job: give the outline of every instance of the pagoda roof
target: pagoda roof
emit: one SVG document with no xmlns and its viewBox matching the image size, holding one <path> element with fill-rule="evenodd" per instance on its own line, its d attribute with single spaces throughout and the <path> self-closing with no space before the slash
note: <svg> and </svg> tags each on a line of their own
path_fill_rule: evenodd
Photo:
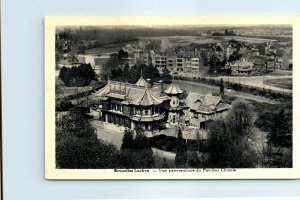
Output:
<svg viewBox="0 0 300 200">
<path fill-rule="evenodd" d="M 178 85 L 173 82 L 172 82 L 170 86 L 164 91 L 166 94 L 173 95 L 177 95 L 183 93 L 183 90 L 180 89 Z"/>
<path fill-rule="evenodd" d="M 160 104 L 169 99 L 168 95 L 158 93 L 156 88 L 149 88 L 132 84 L 125 83 L 114 81 L 109 81 L 106 86 L 105 86 L 100 90 L 96 93 L 96 96 L 101 97 L 99 98 L 108 97 L 122 100 L 122 104 L 131 105 L 140 105 L 145 106 L 156 105 Z"/>
<path fill-rule="evenodd" d="M 142 77 L 138 78 L 140 79 L 135 83 L 135 85 L 145 87 L 147 86 L 147 81 Z"/>
</svg>

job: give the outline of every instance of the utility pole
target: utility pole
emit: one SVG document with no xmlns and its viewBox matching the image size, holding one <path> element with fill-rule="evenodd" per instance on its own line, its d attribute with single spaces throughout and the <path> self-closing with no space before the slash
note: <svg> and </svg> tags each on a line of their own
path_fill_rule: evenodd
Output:
<svg viewBox="0 0 300 200">
<path fill-rule="evenodd" d="M 263 75 L 263 92 L 264 90 L 264 73 Z"/>
<path fill-rule="evenodd" d="M 238 66 L 238 70 L 239 80 L 239 86 L 240 84 L 240 66 Z"/>
</svg>

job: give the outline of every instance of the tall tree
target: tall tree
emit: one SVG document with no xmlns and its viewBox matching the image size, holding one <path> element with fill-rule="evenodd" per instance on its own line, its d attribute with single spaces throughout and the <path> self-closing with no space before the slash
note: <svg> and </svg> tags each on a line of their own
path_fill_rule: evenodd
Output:
<svg viewBox="0 0 300 200">
<path fill-rule="evenodd" d="M 275 114 L 273 118 L 273 123 L 274 123 L 271 127 L 271 129 L 267 136 L 269 143 L 271 143 L 273 146 L 278 147 L 290 148 L 292 145 L 292 136 L 291 131 L 292 133 L 291 119 L 288 119 L 287 115 L 286 115 L 284 110 L 281 110 Z"/>
<path fill-rule="evenodd" d="M 140 68 L 136 65 L 135 65 L 130 68 L 130 72 L 128 76 L 128 82 L 133 84 L 137 82 L 140 76 L 141 72 Z"/>
<path fill-rule="evenodd" d="M 155 166 L 152 149 L 148 139 L 145 135 L 144 132 L 140 126 L 138 126 L 136 130 L 136 135 L 133 141 L 131 139 L 131 134 L 124 135 L 123 141 L 128 141 L 125 143 L 123 143 L 120 156 L 119 162 L 121 167 L 126 168 L 154 168 Z"/>
<path fill-rule="evenodd" d="M 226 120 L 219 120 L 211 122 L 208 126 L 209 133 L 209 145 L 208 149 L 209 153 L 208 166 L 217 167 L 233 167 L 237 168 L 248 167 L 256 167 L 258 160 L 256 151 L 254 150 L 249 142 L 249 137 L 252 132 L 252 111 L 246 102 L 237 101 L 233 103 L 232 107 L 225 119 Z"/>
<path fill-rule="evenodd" d="M 253 122 L 253 109 L 250 103 L 246 101 L 237 100 L 239 101 L 233 101 L 231 109 L 229 110 L 228 114 L 225 119 L 227 125 L 229 129 L 229 130 L 233 136 L 245 136 L 249 137 L 252 132 Z"/>
<path fill-rule="evenodd" d="M 170 72 L 166 67 L 164 70 L 163 68 L 163 73 L 161 77 L 164 82 L 168 83 L 172 81 L 172 75 L 171 77 Z"/>
<path fill-rule="evenodd" d="M 125 130 L 124 136 L 123 137 L 121 149 L 128 149 L 128 148 L 130 149 L 134 147 L 134 143 L 133 132 L 130 130 Z"/>
<path fill-rule="evenodd" d="M 186 165 L 187 161 L 187 146 L 183 138 L 182 132 L 180 128 L 179 128 L 178 132 L 177 143 L 176 154 L 175 159 L 175 163 L 177 167 L 184 167 Z"/>
<path fill-rule="evenodd" d="M 125 81 L 128 81 L 128 77 L 130 72 L 129 73 L 130 67 L 128 63 L 126 63 L 125 67 L 124 65 L 123 73 L 123 77 Z"/>
<path fill-rule="evenodd" d="M 224 83 L 222 78 L 221 77 L 220 86 L 220 94 L 223 98 L 224 94 Z"/>
</svg>

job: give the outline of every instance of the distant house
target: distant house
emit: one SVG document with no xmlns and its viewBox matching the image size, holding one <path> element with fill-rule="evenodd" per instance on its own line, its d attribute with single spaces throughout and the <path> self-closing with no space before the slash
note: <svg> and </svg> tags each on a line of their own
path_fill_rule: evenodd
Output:
<svg viewBox="0 0 300 200">
<path fill-rule="evenodd" d="M 96 74 L 100 74 L 106 64 L 110 58 L 110 56 L 109 54 L 97 55 L 88 55 L 80 54 L 76 56 L 76 57 L 79 63 L 91 64 L 91 65 L 94 70 Z"/>
<path fill-rule="evenodd" d="M 154 57 L 154 65 L 158 70 L 161 74 L 163 70 L 167 68 L 167 58 L 165 54 L 155 54 Z"/>
<path fill-rule="evenodd" d="M 133 60 L 135 64 L 143 64 L 148 65 L 152 64 L 151 61 L 151 54 L 147 52 L 135 52 L 133 55 Z"/>
<path fill-rule="evenodd" d="M 230 64 L 231 72 L 232 75 L 237 76 L 237 75 L 242 76 L 248 76 L 252 73 L 254 64 L 252 63 L 254 62 L 249 61 L 245 58 L 243 58 L 240 60 Z"/>
<path fill-rule="evenodd" d="M 267 51 L 267 45 L 263 43 L 261 43 L 257 45 L 256 48 L 257 49 L 258 49 L 260 55 L 266 55 Z"/>
<path fill-rule="evenodd" d="M 207 126 L 207 122 L 211 120 L 215 120 L 226 115 L 230 107 L 230 105 L 225 103 L 220 96 L 214 96 L 210 94 L 203 95 L 201 94 L 193 93 L 189 93 L 189 94 L 186 99 L 186 105 L 189 109 L 189 113 L 190 123 L 193 126 L 195 126 L 200 129 L 207 129 L 206 124 Z"/>
<path fill-rule="evenodd" d="M 253 57 L 251 59 L 253 63 L 254 67 L 253 65 L 253 72 L 251 73 L 256 74 L 260 74 L 265 72 L 266 70 L 266 64 L 264 58 L 257 56 Z"/>
</svg>

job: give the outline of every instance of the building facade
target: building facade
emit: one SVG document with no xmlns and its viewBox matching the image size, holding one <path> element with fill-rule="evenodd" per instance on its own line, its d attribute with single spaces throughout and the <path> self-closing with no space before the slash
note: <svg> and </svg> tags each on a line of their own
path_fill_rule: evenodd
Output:
<svg viewBox="0 0 300 200">
<path fill-rule="evenodd" d="M 151 131 L 163 125 L 166 120 L 169 104 L 170 98 L 162 92 L 162 88 L 153 87 L 149 87 L 149 84 L 141 77 L 136 84 L 132 84 L 113 81 L 108 81 L 107 85 L 103 88 L 96 94 L 99 98 L 100 119 L 105 122 L 114 124 L 118 126 L 123 126 L 131 129 L 135 129 L 138 126 L 147 131 Z"/>
<path fill-rule="evenodd" d="M 207 128 L 207 124 L 209 121 L 218 119 L 225 116 L 230 107 L 230 105 L 225 103 L 220 96 L 214 96 L 210 94 L 203 95 L 201 94 L 193 93 L 189 93 L 189 94 L 186 99 L 186 104 L 189 109 L 189 113 L 190 125 L 199 128 L 197 129 L 202 129 L 206 130 Z"/>
<path fill-rule="evenodd" d="M 106 86 L 99 91 L 96 95 L 99 99 L 100 120 L 106 123 L 114 124 L 118 126 L 134 129 L 140 127 L 146 131 L 151 132 L 158 130 L 161 128 L 168 128 L 174 126 L 178 126 L 182 125 L 195 127 L 199 129 L 206 129 L 206 123 L 226 114 L 230 106 L 224 102 L 220 96 L 205 95 L 193 93 L 191 93 L 184 99 L 180 99 L 180 95 L 184 92 L 173 81 L 165 90 L 162 81 L 151 86 L 142 76 L 136 84 L 132 84 L 114 81 L 109 80 Z"/>
</svg>

